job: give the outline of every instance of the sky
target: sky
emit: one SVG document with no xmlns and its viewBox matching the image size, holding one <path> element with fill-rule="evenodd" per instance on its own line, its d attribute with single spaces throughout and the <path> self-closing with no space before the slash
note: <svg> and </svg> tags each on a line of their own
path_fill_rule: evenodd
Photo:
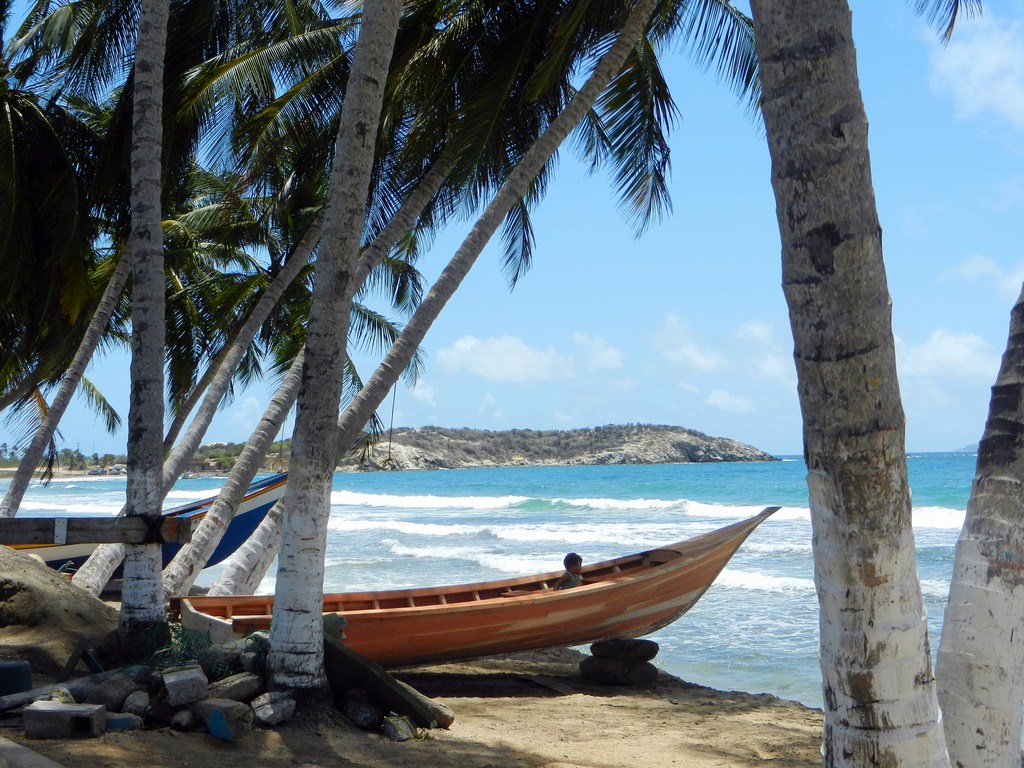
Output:
<svg viewBox="0 0 1024 768">
<path fill-rule="evenodd" d="M 533 212 L 536 241 L 534 268 L 511 291 L 502 273 L 500 243 L 492 242 L 424 340 L 425 370 L 414 389 L 401 384 L 379 409 L 385 424 L 492 429 L 565 429 L 627 423 L 676 425 L 739 440 L 780 456 L 802 453 L 801 425 L 768 154 L 762 127 L 712 73 L 701 72 L 681 49 L 671 49 L 661 59 L 680 115 L 672 131 L 671 212 L 639 237 L 619 213 L 607 174 L 588 175 L 565 146 L 547 196 Z M 860 79 L 868 119 L 872 172 L 883 237 L 909 452 L 955 450 L 976 444 L 982 434 L 990 393 L 1007 339 L 1009 315 L 1024 275 L 1024 0 L 987 3 L 983 17 L 960 20 L 947 47 L 907 3 L 851 0 Z M 269 388 L 258 386 L 240 393 L 219 414 L 204 441 L 245 442 L 270 398 Z M 124 453 L 125 431 L 109 437 L 80 400 L 61 422 L 62 446 L 93 453 Z M 87 374 L 127 417 L 127 357 L 112 354 L 94 361 Z M 441 236 L 418 267 L 431 282 L 457 248 L 467 227 L 456 227 Z M 372 359 L 355 356 L 364 378 L 371 374 Z"/>
</svg>

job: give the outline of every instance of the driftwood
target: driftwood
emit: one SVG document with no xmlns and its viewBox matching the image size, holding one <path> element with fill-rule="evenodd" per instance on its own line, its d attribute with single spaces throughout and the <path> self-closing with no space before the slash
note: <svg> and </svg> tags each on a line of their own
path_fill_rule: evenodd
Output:
<svg viewBox="0 0 1024 768">
<path fill-rule="evenodd" d="M 29 690 L 0 696 L 0 713 L 19 707 L 25 706 L 59 688 L 67 689 L 77 701 L 84 701 L 95 686 L 108 680 L 118 675 L 126 675 L 139 682 L 146 680 L 151 673 L 150 667 L 143 665 L 134 665 L 118 669 L 99 673 L 61 683 L 56 683 L 39 687 Z"/>
</svg>

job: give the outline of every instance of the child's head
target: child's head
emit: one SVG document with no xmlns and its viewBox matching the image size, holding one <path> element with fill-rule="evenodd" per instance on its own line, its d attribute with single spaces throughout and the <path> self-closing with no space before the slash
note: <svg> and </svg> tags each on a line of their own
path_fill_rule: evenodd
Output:
<svg viewBox="0 0 1024 768">
<path fill-rule="evenodd" d="M 582 557 L 578 554 L 574 552 L 569 552 L 562 561 L 566 570 L 571 572 L 578 571 L 582 566 Z"/>
</svg>

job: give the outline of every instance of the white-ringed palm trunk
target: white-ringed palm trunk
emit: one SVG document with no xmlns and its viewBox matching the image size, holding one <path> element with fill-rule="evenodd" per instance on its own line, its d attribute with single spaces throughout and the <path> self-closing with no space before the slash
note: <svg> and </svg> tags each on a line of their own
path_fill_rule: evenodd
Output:
<svg viewBox="0 0 1024 768">
<path fill-rule="evenodd" d="M 904 421 L 896 370 L 890 306 L 867 145 L 867 123 L 858 82 L 850 12 L 846 0 L 753 0 L 752 6 L 763 93 L 762 108 L 772 163 L 772 173 L 782 245 L 783 283 L 790 314 L 804 432 L 816 582 L 819 600 L 820 659 L 825 707 L 823 758 L 825 766 L 948 766 L 929 654 L 926 615 L 917 577 L 904 444 Z"/>
<path fill-rule="evenodd" d="M 56 430 L 87 367 L 102 338 L 103 334 L 117 301 L 126 283 L 131 270 L 131 264 L 128 258 L 122 257 L 111 276 L 72 361 L 64 375 L 47 413 L 32 439 L 0 505 L 0 517 L 15 517 L 25 492 L 31 482 L 31 478 Z"/>
<path fill-rule="evenodd" d="M 246 542 L 235 552 L 216 581 L 207 592 L 211 595 L 250 595 L 255 593 L 266 573 L 277 556 L 281 538 L 281 521 L 283 514 L 283 504 L 279 501 L 270 511 Z"/>
<path fill-rule="evenodd" d="M 324 687 L 322 613 L 323 574 L 330 489 L 335 453 L 332 436 L 337 421 L 350 305 L 357 286 L 353 282 L 365 217 L 365 206 L 387 76 L 402 7 L 400 0 L 380 0 L 364 3 L 362 22 L 341 117 L 325 211 L 325 226 L 315 276 L 315 286 L 308 325 L 304 367 L 293 436 L 278 566 L 276 594 L 267 664 L 271 688 L 315 689 Z"/>
<path fill-rule="evenodd" d="M 134 72 L 131 166 L 132 229 L 127 250 L 133 269 L 131 390 L 128 423 L 128 449 L 127 514 L 159 518 L 163 496 L 162 471 L 163 458 L 162 437 L 164 410 L 165 282 L 161 224 L 162 165 L 161 161 L 162 129 L 163 67 L 168 17 L 168 0 L 142 0 Z M 160 578 L 162 562 L 160 544 L 126 546 L 120 629 L 123 644 L 130 643 L 132 653 L 148 651 L 143 632 L 166 621 Z"/>
<path fill-rule="evenodd" d="M 260 467 L 270 445 L 279 431 L 298 393 L 303 355 L 299 353 L 235 463 L 218 497 L 192 535 L 191 541 L 181 548 L 163 572 L 163 588 L 167 596 L 186 594 L 220 542 L 253 478 Z"/>
<path fill-rule="evenodd" d="M 1021 451 L 1021 436 L 1024 431 L 1024 291 L 1012 310 L 1008 343 L 992 393 L 987 421 L 977 454 L 977 466 L 963 530 L 957 544 L 949 598 L 945 612 L 936 668 L 948 747 L 952 765 L 967 768 L 990 768 L 1019 765 L 1024 687 L 1024 528 L 1021 523 L 1024 506 L 1024 456 Z"/>
</svg>

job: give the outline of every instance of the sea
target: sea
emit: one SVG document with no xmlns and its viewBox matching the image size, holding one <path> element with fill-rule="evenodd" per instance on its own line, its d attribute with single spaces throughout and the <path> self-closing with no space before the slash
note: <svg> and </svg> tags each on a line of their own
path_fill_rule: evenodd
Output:
<svg viewBox="0 0 1024 768">
<path fill-rule="evenodd" d="M 777 462 L 614 466 L 551 466 L 379 472 L 338 472 L 334 478 L 326 560 L 325 591 L 348 591 L 464 583 L 561 569 L 564 553 L 575 550 L 591 563 L 693 536 L 753 515 L 769 504 L 783 507 L 751 534 L 698 604 L 676 622 L 649 637 L 661 645 L 654 664 L 692 683 L 719 689 L 771 694 L 817 708 L 823 704 L 817 653 L 817 616 L 805 467 L 802 457 L 783 457 Z M 963 523 L 977 456 L 972 453 L 921 453 L 908 455 L 918 570 L 928 614 L 932 649 L 937 648 L 957 537 Z M 124 501 L 125 476 L 88 476 L 59 479 L 29 488 L 22 507 L 26 515 L 115 515 Z M 168 494 L 168 506 L 208 497 L 225 482 L 223 476 L 181 479 Z M 213 583 L 220 567 L 205 570 L 198 583 Z M 258 591 L 274 591 L 273 567 Z"/>
</svg>

